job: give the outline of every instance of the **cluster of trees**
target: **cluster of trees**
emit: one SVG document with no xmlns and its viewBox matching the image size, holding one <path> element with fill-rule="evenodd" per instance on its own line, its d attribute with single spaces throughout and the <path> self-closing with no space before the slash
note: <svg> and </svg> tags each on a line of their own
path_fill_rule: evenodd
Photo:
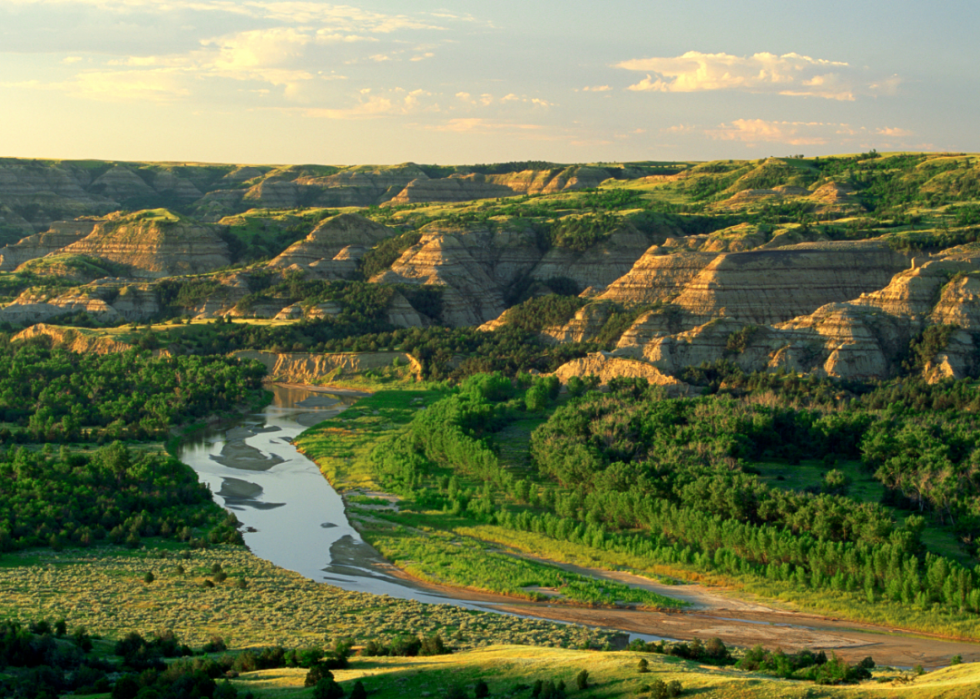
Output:
<svg viewBox="0 0 980 699">
<path fill-rule="evenodd" d="M 561 407 L 532 434 L 532 455 L 538 471 L 527 479 L 503 467 L 489 443 L 491 434 L 535 404 L 534 393 L 547 393 L 543 380 L 528 386 L 521 401 L 518 387 L 501 375 L 473 376 L 455 393 L 418 414 L 406 430 L 378 447 L 371 455 L 375 473 L 385 488 L 431 502 L 434 496 L 445 499 L 443 506 L 517 531 L 536 531 L 554 538 L 642 556 L 654 561 L 790 582 L 800 588 L 863 592 L 870 602 L 882 596 L 926 609 L 935 604 L 954 610 L 980 612 L 980 573 L 949 559 L 924 552 L 919 539 L 925 520 L 912 515 L 899 527 L 883 507 L 830 493 L 815 494 L 771 489 L 745 470 L 741 459 L 809 452 L 852 456 L 866 453 L 881 441 L 867 414 L 830 414 L 738 404 L 729 398 L 665 399 L 656 389 L 628 380 L 613 383 L 611 394 L 591 392 Z M 887 451 L 888 442 L 879 448 L 886 462 L 899 469 L 921 467 L 914 457 Z M 483 484 L 475 488 L 445 487 L 447 472 Z M 828 490 L 838 489 L 840 483 L 828 483 Z"/>
<path fill-rule="evenodd" d="M 131 546 L 139 545 L 141 537 L 160 536 L 195 543 L 204 536 L 210 543 L 241 542 L 234 515 L 228 515 L 212 501 L 210 491 L 199 482 L 191 469 L 170 456 L 134 451 L 117 442 L 88 454 L 73 452 L 64 447 L 56 454 L 49 449 L 38 452 L 22 447 L 0 450 L 0 552 L 39 546 L 88 546 L 104 540 Z"/>
<path fill-rule="evenodd" d="M 53 623 L 41 621 L 26 625 L 11 621 L 1 621 L 0 626 L 0 695 L 7 697 L 52 697 L 73 691 L 78 694 L 90 694 L 108 692 L 111 687 L 110 673 L 117 669 L 114 664 L 90 655 L 92 640 L 83 627 L 74 628 L 70 635 L 64 620 Z"/>
<path fill-rule="evenodd" d="M 155 358 L 149 353 L 136 350 L 107 355 L 83 354 L 52 348 L 47 340 L 43 338 L 35 341 L 19 342 L 0 339 L 0 424 L 0 442 L 22 441 L 67 442 L 87 439 L 92 441 L 125 438 L 147 439 L 167 436 L 169 426 L 225 410 L 253 398 L 260 387 L 265 370 L 260 364 L 223 357 L 180 356 Z"/>
<path fill-rule="evenodd" d="M 871 678 L 871 671 L 875 666 L 873 659 L 869 656 L 856 665 L 851 665 L 845 660 L 834 653 L 829 660 L 823 651 L 816 653 L 806 649 L 789 655 L 778 649 L 774 651 L 767 650 L 757 645 L 746 653 L 735 665 L 740 669 L 783 678 L 808 680 L 823 685 L 833 685 L 858 682 Z"/>
</svg>

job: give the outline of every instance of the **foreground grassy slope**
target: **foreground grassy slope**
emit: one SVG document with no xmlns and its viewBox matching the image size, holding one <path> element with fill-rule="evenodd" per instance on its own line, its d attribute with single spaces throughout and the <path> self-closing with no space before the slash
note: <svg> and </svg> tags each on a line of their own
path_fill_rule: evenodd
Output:
<svg viewBox="0 0 980 699">
<path fill-rule="evenodd" d="M 336 678 L 349 693 L 355 681 L 360 680 L 373 698 L 444 696 L 455 686 L 466 690 L 471 697 L 476 682 L 481 679 L 488 684 L 491 696 L 529 697 L 534 680 L 564 681 L 569 697 L 611 698 L 649 696 L 653 679 L 681 682 L 685 696 L 703 696 L 715 699 L 769 698 L 906 698 L 911 699 L 975 697 L 980 677 L 980 664 L 959 665 L 914 678 L 910 673 L 892 670 L 875 670 L 875 679 L 853 687 L 827 687 L 799 681 L 780 680 L 727 668 L 716 668 L 674 658 L 631 652 L 605 652 L 500 646 L 428 658 L 353 658 L 350 669 L 333 671 Z M 280 669 L 243 674 L 233 681 L 239 691 L 251 691 L 258 697 L 312 697 L 312 690 L 301 688 L 306 670 Z M 583 668 L 589 671 L 590 688 L 577 690 L 574 678 Z M 648 660 L 650 673 L 637 672 L 640 658 Z"/>
<path fill-rule="evenodd" d="M 317 583 L 258 558 L 240 546 L 221 546 L 195 552 L 173 544 L 150 544 L 150 548 L 134 550 L 112 547 L 91 550 L 35 551 L 5 555 L 0 563 L 0 618 L 26 622 L 44 618 L 67 618 L 73 626 L 86 626 L 90 632 L 117 638 L 134 629 L 170 629 L 191 646 L 203 645 L 213 636 L 221 636 L 233 647 L 280 644 L 287 648 L 323 644 L 325 640 L 347 638 L 365 640 L 391 638 L 403 634 L 442 634 L 453 646 L 465 648 L 497 643 L 542 644 L 552 646 L 604 645 L 611 636 L 600 631 L 486 613 L 473 612 L 445 605 L 430 605 L 353 592 Z M 222 581 L 214 571 L 216 564 L 227 577 Z M 148 571 L 156 578 L 151 584 L 144 581 Z"/>
</svg>

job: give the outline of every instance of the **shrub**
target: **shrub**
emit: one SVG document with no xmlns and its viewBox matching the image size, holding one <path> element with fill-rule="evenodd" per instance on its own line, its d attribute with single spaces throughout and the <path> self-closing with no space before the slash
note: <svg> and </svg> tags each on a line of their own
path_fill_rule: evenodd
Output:
<svg viewBox="0 0 980 699">
<path fill-rule="evenodd" d="M 474 695 L 476 699 L 485 699 L 490 695 L 488 684 L 483 680 L 481 679 L 477 681 L 474 690 Z"/>
<path fill-rule="evenodd" d="M 315 663 L 306 674 L 306 679 L 303 683 L 303 687 L 316 687 L 323 680 L 328 680 L 333 681 L 333 674 L 325 663 Z"/>
<path fill-rule="evenodd" d="M 222 637 L 213 636 L 208 643 L 203 646 L 202 650 L 206 653 L 212 653 L 227 651 L 227 646 Z"/>
<path fill-rule="evenodd" d="M 421 641 L 420 655 L 425 656 L 431 656 L 438 655 L 449 654 L 452 652 L 445 645 L 440 636 L 438 634 L 426 638 Z"/>
<path fill-rule="evenodd" d="M 343 689 L 339 684 L 335 682 L 332 677 L 320 679 L 315 685 L 313 692 L 313 699 L 341 699 L 344 695 Z"/>
<path fill-rule="evenodd" d="M 637 667 L 639 673 L 649 673 L 649 663 L 645 658 L 641 658 L 638 663 L 638 669 Z"/>
<path fill-rule="evenodd" d="M 111 694 L 112 699 L 135 699 L 140 689 L 139 684 L 135 675 L 124 675 L 116 681 Z"/>
<path fill-rule="evenodd" d="M 588 680 L 589 674 L 587 670 L 583 669 L 576 676 L 576 685 L 579 690 L 584 690 L 588 688 L 589 684 Z"/>
<path fill-rule="evenodd" d="M 367 692 L 361 680 L 357 680 L 354 685 L 351 691 L 350 699 L 367 699 Z"/>
</svg>

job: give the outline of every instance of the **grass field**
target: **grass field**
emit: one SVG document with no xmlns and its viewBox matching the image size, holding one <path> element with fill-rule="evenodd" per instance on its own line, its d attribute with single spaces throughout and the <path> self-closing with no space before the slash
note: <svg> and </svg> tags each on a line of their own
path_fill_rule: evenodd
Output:
<svg viewBox="0 0 980 699">
<path fill-rule="evenodd" d="M 350 669 L 333 672 L 348 694 L 354 682 L 360 680 L 371 697 L 444 697 L 452 687 L 460 687 L 471 697 L 477 680 L 485 680 L 493 697 L 530 697 L 534 680 L 564 682 L 568 696 L 599 699 L 650 696 L 650 684 L 655 680 L 681 682 L 685 696 L 702 696 L 714 699 L 841 698 L 974 698 L 980 678 L 980 664 L 971 664 L 947 668 L 912 679 L 910 674 L 889 670 L 875 670 L 875 679 L 856 686 L 816 686 L 807 682 L 776 679 L 728 668 L 716 668 L 665 656 L 627 652 L 584 651 L 506 646 L 496 646 L 450 655 L 425 658 L 353 658 Z M 312 697 L 312 690 L 301 688 L 307 671 L 299 669 L 281 669 L 242 674 L 232 682 L 241 692 L 252 691 L 256 697 Z M 583 669 L 589 671 L 589 688 L 577 690 L 575 676 Z M 650 673 L 638 672 L 640 658 L 648 660 Z"/>
<path fill-rule="evenodd" d="M 378 487 L 368 466 L 366 457 L 381 436 L 410 422 L 416 411 L 437 400 L 444 394 L 438 390 L 428 390 L 424 387 L 379 391 L 359 401 L 343 413 L 308 430 L 295 440 L 296 446 L 317 464 L 336 490 L 341 493 L 355 489 L 374 490 Z"/>
<path fill-rule="evenodd" d="M 4 555 L 0 561 L 0 617 L 25 622 L 43 618 L 66 618 L 72 626 L 83 625 L 96 634 L 118 637 L 131 630 L 149 631 L 171 629 L 188 644 L 200 646 L 214 636 L 222 636 L 231 647 L 278 644 L 288 648 L 323 644 L 331 639 L 352 638 L 362 641 L 395 637 L 402 634 L 440 634 L 454 647 L 469 648 L 501 643 L 578 647 L 586 643 L 601 647 L 612 637 L 602 631 L 487 613 L 469 611 L 446 605 L 431 605 L 348 591 L 317 583 L 258 558 L 242 547 L 224 546 L 194 552 L 175 544 L 153 543 L 151 548 L 135 550 L 109 548 L 55 552 L 46 550 Z M 219 564 L 227 579 L 219 582 L 212 570 Z M 144 583 L 146 572 L 153 572 L 155 581 Z M 203 587 L 205 579 L 215 582 L 212 588 Z"/>
</svg>

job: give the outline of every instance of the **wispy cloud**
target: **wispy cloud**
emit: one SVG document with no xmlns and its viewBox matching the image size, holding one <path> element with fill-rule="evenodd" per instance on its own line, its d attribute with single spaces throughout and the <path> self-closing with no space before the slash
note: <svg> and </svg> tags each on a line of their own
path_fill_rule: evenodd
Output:
<svg viewBox="0 0 980 699">
<path fill-rule="evenodd" d="M 348 107 L 338 108 L 308 107 L 297 110 L 302 114 L 309 117 L 341 120 L 403 116 L 423 112 L 436 112 L 440 110 L 438 104 L 432 101 L 433 93 L 420 89 L 410 91 L 397 88 L 389 91 L 377 92 L 370 89 L 361 90 L 356 104 Z"/>
<path fill-rule="evenodd" d="M 912 148 L 912 144 L 904 140 L 914 135 L 912 131 L 896 127 L 872 127 L 835 122 L 750 119 L 743 118 L 708 127 L 685 123 L 661 129 L 662 134 L 688 139 L 692 137 L 705 137 L 711 140 L 738 142 L 750 147 L 762 144 L 779 144 L 799 146 L 824 146 L 832 144 L 836 147 L 843 149 L 850 147 L 878 147 L 884 145 Z"/>
<path fill-rule="evenodd" d="M 768 121 L 760 119 L 738 119 L 715 128 L 705 130 L 706 135 L 716 140 L 737 141 L 751 144 L 764 143 L 782 143 L 792 145 L 822 145 L 829 142 L 833 129 L 839 125 L 814 122 Z"/>
<path fill-rule="evenodd" d="M 768 53 L 757 53 L 750 56 L 739 56 L 723 53 L 705 53 L 691 51 L 676 57 L 659 57 L 621 61 L 616 67 L 628 70 L 648 73 L 646 77 L 626 89 L 633 91 L 686 92 L 725 90 L 823 98 L 849 101 L 855 99 L 856 86 L 852 68 L 845 62 L 817 59 L 794 53 L 779 55 Z"/>
</svg>

